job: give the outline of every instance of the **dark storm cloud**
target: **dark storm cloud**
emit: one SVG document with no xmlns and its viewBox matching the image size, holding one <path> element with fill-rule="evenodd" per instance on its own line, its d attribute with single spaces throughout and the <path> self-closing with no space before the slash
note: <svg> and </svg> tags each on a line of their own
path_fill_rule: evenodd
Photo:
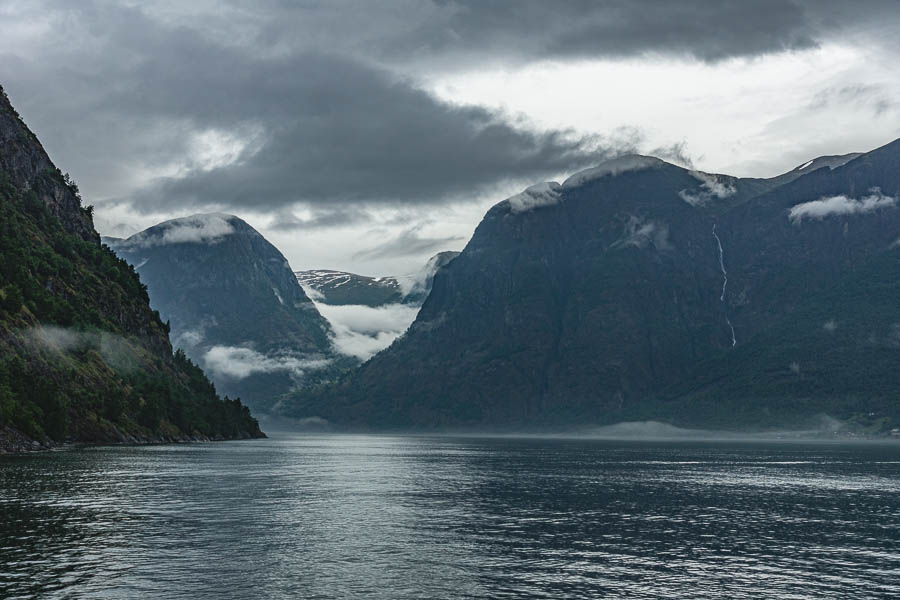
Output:
<svg viewBox="0 0 900 600">
<path fill-rule="evenodd" d="M 207 76 L 202 84 L 207 95 L 203 108 L 228 117 L 222 121 L 201 113 L 191 118 L 207 127 L 228 128 L 235 120 L 258 125 L 263 139 L 235 163 L 212 169 L 198 169 L 159 181 L 141 193 L 140 206 L 167 209 L 187 203 L 198 204 L 211 200 L 229 207 L 277 208 L 295 203 L 344 202 L 432 203 L 497 181 L 565 171 L 594 162 L 612 152 L 599 137 L 579 136 L 567 131 L 538 132 L 513 126 L 500 115 L 482 108 L 449 105 L 386 72 L 344 57 L 308 54 L 274 61 L 258 59 L 245 67 L 232 65 L 222 80 Z M 236 111 L 233 102 L 237 94 L 253 96 Z"/>
<path fill-rule="evenodd" d="M 521 57 L 525 59 L 556 58 L 621 57 L 648 53 L 681 54 L 707 61 L 815 47 L 817 30 L 802 7 L 798 3 L 773 0 L 711 2 L 707 0 L 610 0 L 570 0 L 559 2 L 548 2 L 541 0 L 505 0 L 489 2 L 478 0 L 457 0 L 445 3 L 449 9 L 445 21 L 420 28 L 417 36 L 404 37 L 385 47 L 386 51 L 398 54 L 414 51 L 435 53 L 465 52 L 469 49 L 488 49 L 501 55 Z"/>
<path fill-rule="evenodd" d="M 64 169 L 74 172 L 85 188 L 129 202 L 142 211 L 167 211 L 207 205 L 283 212 L 297 202 L 318 209 L 309 221 L 284 219 L 283 227 L 331 226 L 360 219 L 360 213 L 340 207 L 367 204 L 417 205 L 456 199 L 505 180 L 535 180 L 586 166 L 622 151 L 633 151 L 639 135 L 604 138 L 565 131 L 540 131 L 489 109 L 443 103 L 401 75 L 494 62 L 634 56 L 653 54 L 688 56 L 707 61 L 813 47 L 833 33 L 859 22 L 896 19 L 895 5 L 872 2 L 857 10 L 832 2 L 656 1 L 409 0 L 258 3 L 238 1 L 206 7 L 197 3 L 125 6 L 104 2 L 3 4 L 0 0 L 0 81 Z M 206 161 L 196 145 L 209 137 L 220 155 Z M 690 163 L 682 145 L 669 148 L 671 158 Z M 135 192 L 133 182 L 164 173 Z M 41 41 L 30 46 L 17 43 L 17 37 Z"/>
<path fill-rule="evenodd" d="M 296 23 L 302 19 L 319 30 L 348 33 L 335 43 L 347 51 L 376 56 L 387 62 L 434 61 L 445 64 L 549 59 L 614 58 L 650 54 L 686 56 L 708 61 L 814 48 L 838 32 L 863 24 L 870 25 L 897 20 L 896 3 L 891 0 L 863 0 L 851 3 L 843 0 L 562 0 L 434 0 L 430 2 L 409 2 L 401 0 L 338 0 L 320 3 L 282 4 L 272 10 L 280 16 L 265 27 L 265 36 L 287 45 L 296 44 Z"/>
<path fill-rule="evenodd" d="M 480 107 L 457 106 L 441 102 L 406 79 L 353 57 L 310 51 L 262 54 L 216 41 L 189 28 L 164 24 L 135 9 L 97 5 L 65 12 L 65 21 L 77 25 L 70 30 L 74 44 L 51 60 L 20 60 L 20 68 L 30 72 L 3 72 L 4 79 L 53 82 L 66 92 L 67 105 L 55 99 L 56 123 L 89 145 L 102 147 L 112 130 L 117 138 L 128 132 L 129 149 L 118 138 L 111 146 L 139 158 L 152 146 L 152 156 L 189 157 L 192 135 L 209 132 L 248 143 L 236 162 L 219 167 L 190 163 L 182 164 L 175 175 L 163 178 L 123 199 L 145 212 L 213 204 L 228 208 L 278 209 L 299 202 L 434 203 L 494 182 L 570 170 L 601 159 L 611 152 L 598 137 L 578 135 L 568 131 L 536 131 L 512 125 L 504 116 Z M 66 62 L 66 53 L 79 58 Z"/>
</svg>

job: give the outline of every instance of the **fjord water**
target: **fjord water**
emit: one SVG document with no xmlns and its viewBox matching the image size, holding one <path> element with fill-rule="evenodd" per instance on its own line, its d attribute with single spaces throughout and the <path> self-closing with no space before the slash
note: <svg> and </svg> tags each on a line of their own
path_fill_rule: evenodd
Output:
<svg viewBox="0 0 900 600">
<path fill-rule="evenodd" d="M 515 598 L 900 597 L 900 444 L 684 442 L 620 442 L 589 440 L 413 437 L 310 436 L 253 441 L 185 445 L 98 448 L 0 458 L 0 597 L 9 598 Z"/>
</svg>

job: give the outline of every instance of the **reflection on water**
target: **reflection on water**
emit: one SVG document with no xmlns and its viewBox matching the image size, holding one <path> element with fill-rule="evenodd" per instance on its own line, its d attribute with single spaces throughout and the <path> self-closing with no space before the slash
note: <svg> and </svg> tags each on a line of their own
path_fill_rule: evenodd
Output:
<svg viewBox="0 0 900 600">
<path fill-rule="evenodd" d="M 900 597 L 900 446 L 889 445 L 602 442 L 578 440 L 325 436 L 210 444 L 92 449 L 0 459 L 0 598 L 253 598 L 558 598 L 849 597 Z"/>
</svg>

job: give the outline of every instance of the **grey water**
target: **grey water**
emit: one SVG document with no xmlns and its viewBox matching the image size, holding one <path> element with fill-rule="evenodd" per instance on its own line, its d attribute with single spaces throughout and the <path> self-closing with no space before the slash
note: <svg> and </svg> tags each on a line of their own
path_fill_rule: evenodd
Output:
<svg viewBox="0 0 900 600">
<path fill-rule="evenodd" d="M 548 439 L 346 436 L 286 436 L 269 440 L 183 445 L 97 448 L 0 458 L 0 598 L 723 598 L 900 597 L 900 446 L 889 444 L 691 442 L 642 442 Z"/>
</svg>

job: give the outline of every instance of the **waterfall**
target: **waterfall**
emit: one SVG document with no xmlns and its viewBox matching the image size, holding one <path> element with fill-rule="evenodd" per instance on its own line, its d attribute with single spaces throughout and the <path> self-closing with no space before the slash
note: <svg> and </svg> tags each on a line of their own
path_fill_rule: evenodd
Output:
<svg viewBox="0 0 900 600">
<path fill-rule="evenodd" d="M 723 276 L 723 281 L 720 298 L 720 302 L 724 303 L 728 279 L 724 261 L 724 251 L 722 243 L 716 231 L 716 225 L 714 222 L 713 226 L 712 233 L 717 243 L 718 248 L 720 269 Z M 732 347 L 736 347 L 736 338 L 734 328 L 729 318 L 726 305 L 725 310 L 725 316 L 726 322 L 730 329 L 732 340 Z"/>
</svg>

